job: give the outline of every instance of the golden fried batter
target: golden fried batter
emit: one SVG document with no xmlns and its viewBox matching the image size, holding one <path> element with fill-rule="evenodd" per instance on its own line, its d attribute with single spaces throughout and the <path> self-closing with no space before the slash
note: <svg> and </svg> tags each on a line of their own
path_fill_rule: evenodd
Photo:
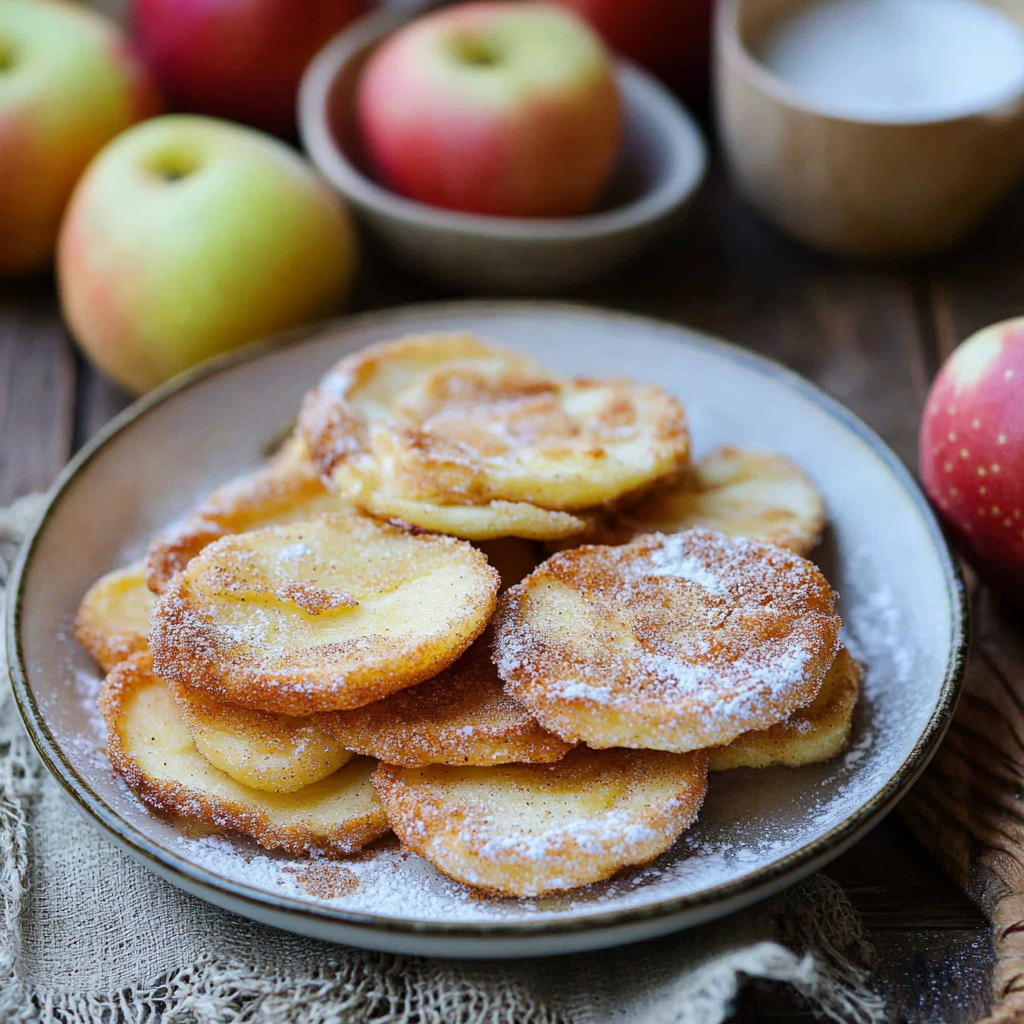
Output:
<svg viewBox="0 0 1024 1024">
<path fill-rule="evenodd" d="M 475 765 L 554 762 L 560 759 L 573 746 L 544 731 L 528 711 L 505 694 L 490 656 L 491 636 L 486 632 L 458 661 L 433 679 L 355 710 L 328 713 L 318 717 L 319 724 L 344 747 L 391 764 L 407 766 L 434 764 Z"/>
<path fill-rule="evenodd" d="M 320 512 L 351 512 L 352 505 L 325 488 L 310 457 L 304 439 L 295 433 L 268 464 L 249 474 L 239 477 L 216 489 L 182 521 L 161 534 L 151 545 L 146 563 L 146 583 L 156 593 L 162 593 L 173 574 L 182 570 L 206 545 L 223 536 L 267 526 L 311 519 Z"/>
<path fill-rule="evenodd" d="M 266 711 L 298 715 L 357 707 L 433 677 L 458 658 L 485 628 L 494 608 L 498 577 L 479 550 L 454 538 L 415 533 L 365 518 L 324 514 L 311 522 L 277 526 L 222 538 L 203 549 L 171 582 L 154 608 L 150 639 L 156 672 L 220 701 Z"/>
<path fill-rule="evenodd" d="M 382 764 L 373 775 L 373 784 L 386 809 L 390 825 L 405 845 L 454 880 L 500 895 L 529 896 L 576 887 L 608 878 L 623 867 L 648 863 L 667 849 L 695 820 L 706 793 L 707 763 L 705 752 L 682 754 L 621 750 L 596 751 L 579 748 L 554 765 L 512 765 L 491 768 L 438 766 L 402 768 Z"/>
<path fill-rule="evenodd" d="M 375 517 L 469 540 L 482 542 L 505 537 L 551 541 L 579 534 L 586 526 L 584 519 L 566 512 L 550 511 L 525 502 L 491 501 L 484 504 L 458 504 L 442 505 L 408 498 L 396 493 L 393 483 L 382 475 L 374 463 L 367 462 L 357 466 L 341 463 L 335 471 L 333 482 L 340 495 Z"/>
<path fill-rule="evenodd" d="M 269 713 L 217 702 L 178 683 L 169 682 L 168 686 L 187 729 L 198 750 L 211 764 L 242 784 L 261 791 L 273 793 L 295 792 L 332 774 L 351 759 L 352 754 L 311 719 Z"/>
<path fill-rule="evenodd" d="M 158 811 L 247 834 L 265 847 L 282 849 L 295 854 L 316 851 L 334 855 L 351 853 L 388 830 L 385 815 L 369 781 L 375 762 L 359 757 L 328 777 L 295 793 L 272 794 L 245 787 L 208 763 L 196 749 L 164 680 L 152 674 L 150 654 L 142 652 L 121 663 L 105 680 L 99 703 L 107 728 L 107 753 L 115 770 L 147 805 Z"/>
<path fill-rule="evenodd" d="M 587 546 L 556 554 L 503 596 L 495 621 L 495 659 L 508 693 L 528 707 L 542 725 L 568 742 L 581 740 L 596 749 L 617 746 L 683 751 L 721 745 L 750 730 L 768 728 L 814 699 L 837 653 L 840 621 L 834 607 L 835 595 L 816 566 L 790 552 L 699 528 L 672 535 L 648 534 L 620 547 Z"/>
<path fill-rule="evenodd" d="M 844 648 L 840 651 L 815 700 L 805 707 L 792 712 L 788 718 L 766 730 L 745 733 L 725 746 L 712 748 L 708 751 L 710 771 L 720 771 L 742 767 L 761 768 L 776 764 L 798 767 L 830 760 L 845 750 L 849 740 L 853 713 L 860 691 L 862 668 Z"/>
<path fill-rule="evenodd" d="M 603 381 L 562 378 L 523 354 L 463 335 L 425 335 L 371 347 L 345 359 L 306 397 L 299 423 L 322 474 L 374 515 L 401 519 L 428 529 L 447 529 L 474 540 L 496 537 L 503 528 L 533 539 L 559 539 L 581 529 L 576 523 L 531 521 L 524 504 L 543 511 L 564 513 L 584 509 L 639 491 L 688 463 L 688 436 L 682 406 L 658 387 L 618 379 Z M 505 519 L 504 527 L 490 522 L 492 516 Z"/>
<path fill-rule="evenodd" d="M 75 639 L 86 648 L 103 670 L 108 672 L 123 659 L 135 652 L 148 649 L 147 638 L 154 598 L 146 586 L 143 563 L 137 563 L 125 568 L 108 573 L 92 585 L 84 597 L 78 611 L 75 623 Z"/>
<path fill-rule="evenodd" d="M 585 543 L 622 544 L 641 534 L 651 532 L 674 533 L 697 526 L 784 547 L 806 557 L 819 542 L 826 522 L 824 502 L 812 483 L 796 465 L 783 456 L 761 451 L 724 447 L 703 458 L 675 482 L 656 489 L 621 512 L 595 512 L 584 515 L 588 526 L 582 535 L 553 545 L 562 548 Z"/>
</svg>

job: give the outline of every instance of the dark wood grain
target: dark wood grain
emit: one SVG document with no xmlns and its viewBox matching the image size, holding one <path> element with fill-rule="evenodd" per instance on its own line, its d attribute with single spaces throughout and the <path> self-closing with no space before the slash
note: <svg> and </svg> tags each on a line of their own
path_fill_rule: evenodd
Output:
<svg viewBox="0 0 1024 1024">
<path fill-rule="evenodd" d="M 46 488 L 71 452 L 74 422 L 75 360 L 56 307 L 52 283 L 47 279 L 0 284 L 0 472 L 0 503 L 6 504 L 23 493 Z"/>
<path fill-rule="evenodd" d="M 990 323 L 1024 314 L 1024 190 L 1019 190 L 967 247 L 933 263 L 929 270 L 930 296 L 941 356 L 945 357 L 958 344 L 975 331 Z"/>
</svg>

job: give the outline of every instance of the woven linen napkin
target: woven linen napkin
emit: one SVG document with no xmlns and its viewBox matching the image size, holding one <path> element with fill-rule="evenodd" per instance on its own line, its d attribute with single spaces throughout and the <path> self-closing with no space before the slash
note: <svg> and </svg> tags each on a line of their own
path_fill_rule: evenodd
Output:
<svg viewBox="0 0 1024 1024">
<path fill-rule="evenodd" d="M 610 951 L 528 960 L 481 962 L 441 960 L 376 953 L 302 938 L 239 918 L 181 892 L 124 855 L 76 809 L 39 762 L 24 730 L 5 681 L 0 686 L 0 894 L 4 908 L 0 944 L 0 1021 L 111 1022 L 295 1022 L 299 1024 L 715 1024 L 726 1019 L 745 979 L 760 978 L 790 983 L 825 1019 L 862 1024 L 885 1020 L 884 1001 L 870 990 L 867 973 L 871 952 L 854 911 L 837 885 L 820 875 L 757 907 L 695 930 Z M 42 501 L 31 495 L 0 511 L 0 587 L 19 539 L 26 535 Z M 0 666 L 6 664 L 0 629 Z"/>
</svg>

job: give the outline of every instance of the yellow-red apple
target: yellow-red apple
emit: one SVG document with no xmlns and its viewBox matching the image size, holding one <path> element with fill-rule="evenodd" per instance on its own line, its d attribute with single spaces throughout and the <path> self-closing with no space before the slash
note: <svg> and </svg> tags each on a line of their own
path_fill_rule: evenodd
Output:
<svg viewBox="0 0 1024 1024">
<path fill-rule="evenodd" d="M 241 126 L 200 116 L 164 115 L 129 129 L 100 152 L 74 191 L 61 231 L 58 250 L 58 280 L 65 318 L 79 344 L 104 372 L 129 389 L 144 391 L 205 358 L 334 312 L 343 304 L 353 274 L 356 252 L 350 219 L 340 200 L 299 155 L 275 138 Z"/>
<path fill-rule="evenodd" d="M 0 5 L 0 274 L 18 274 L 42 269 L 51 262 L 61 216 L 76 181 L 91 158 L 109 140 L 136 121 L 159 111 L 159 100 L 150 78 L 118 28 L 112 22 L 82 5 L 61 0 L 1 0 Z"/>
<path fill-rule="evenodd" d="M 313 56 L 328 39 L 370 8 L 369 0 L 133 0 L 130 17 L 133 34 L 146 60 L 170 100 L 178 109 L 234 119 L 280 135 L 294 135 L 296 96 L 302 73 Z"/>
<path fill-rule="evenodd" d="M 621 104 L 610 56 L 596 33 L 574 14 L 550 3 L 493 1 L 459 4 L 414 20 L 383 42 L 371 57 L 360 80 L 357 99 L 360 134 L 369 160 L 379 180 L 393 191 L 428 204 L 482 214 L 524 217 L 555 217 L 581 214 L 595 205 L 612 169 L 620 140 Z"/>
<path fill-rule="evenodd" d="M 982 576 L 1005 589 L 1020 604 L 1024 604 L 1024 317 L 987 327 L 960 345 L 940 370 L 928 397 L 920 437 L 920 473 L 927 492 L 966 555 Z"/>
</svg>

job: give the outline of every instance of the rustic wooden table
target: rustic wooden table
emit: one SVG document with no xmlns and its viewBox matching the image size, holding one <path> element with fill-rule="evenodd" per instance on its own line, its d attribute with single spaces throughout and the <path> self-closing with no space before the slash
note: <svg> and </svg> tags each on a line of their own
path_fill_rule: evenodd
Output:
<svg viewBox="0 0 1024 1024">
<path fill-rule="evenodd" d="M 718 170 L 707 183 L 687 222 L 665 244 L 619 276 L 572 298 L 684 323 L 743 344 L 799 371 L 855 410 L 913 466 L 917 423 L 930 378 L 952 347 L 980 325 L 1024 311 L 1024 191 L 964 250 L 929 265 L 878 267 L 839 262 L 809 254 L 760 223 L 731 192 Z M 895 813 L 828 869 L 861 912 L 876 946 L 879 985 L 889 996 L 896 1020 L 955 1024 L 985 1015 L 993 955 L 988 926 L 980 911 L 946 878 Z M 82 361 L 62 327 L 52 280 L 0 285 L 0 504 L 47 485 L 68 457 L 129 400 Z M 355 304 L 357 310 L 444 297 L 397 273 L 371 252 L 363 268 Z M 812 1019 L 786 993 L 765 987 L 748 993 L 738 1011 L 738 1020 L 798 1021 Z"/>
</svg>

